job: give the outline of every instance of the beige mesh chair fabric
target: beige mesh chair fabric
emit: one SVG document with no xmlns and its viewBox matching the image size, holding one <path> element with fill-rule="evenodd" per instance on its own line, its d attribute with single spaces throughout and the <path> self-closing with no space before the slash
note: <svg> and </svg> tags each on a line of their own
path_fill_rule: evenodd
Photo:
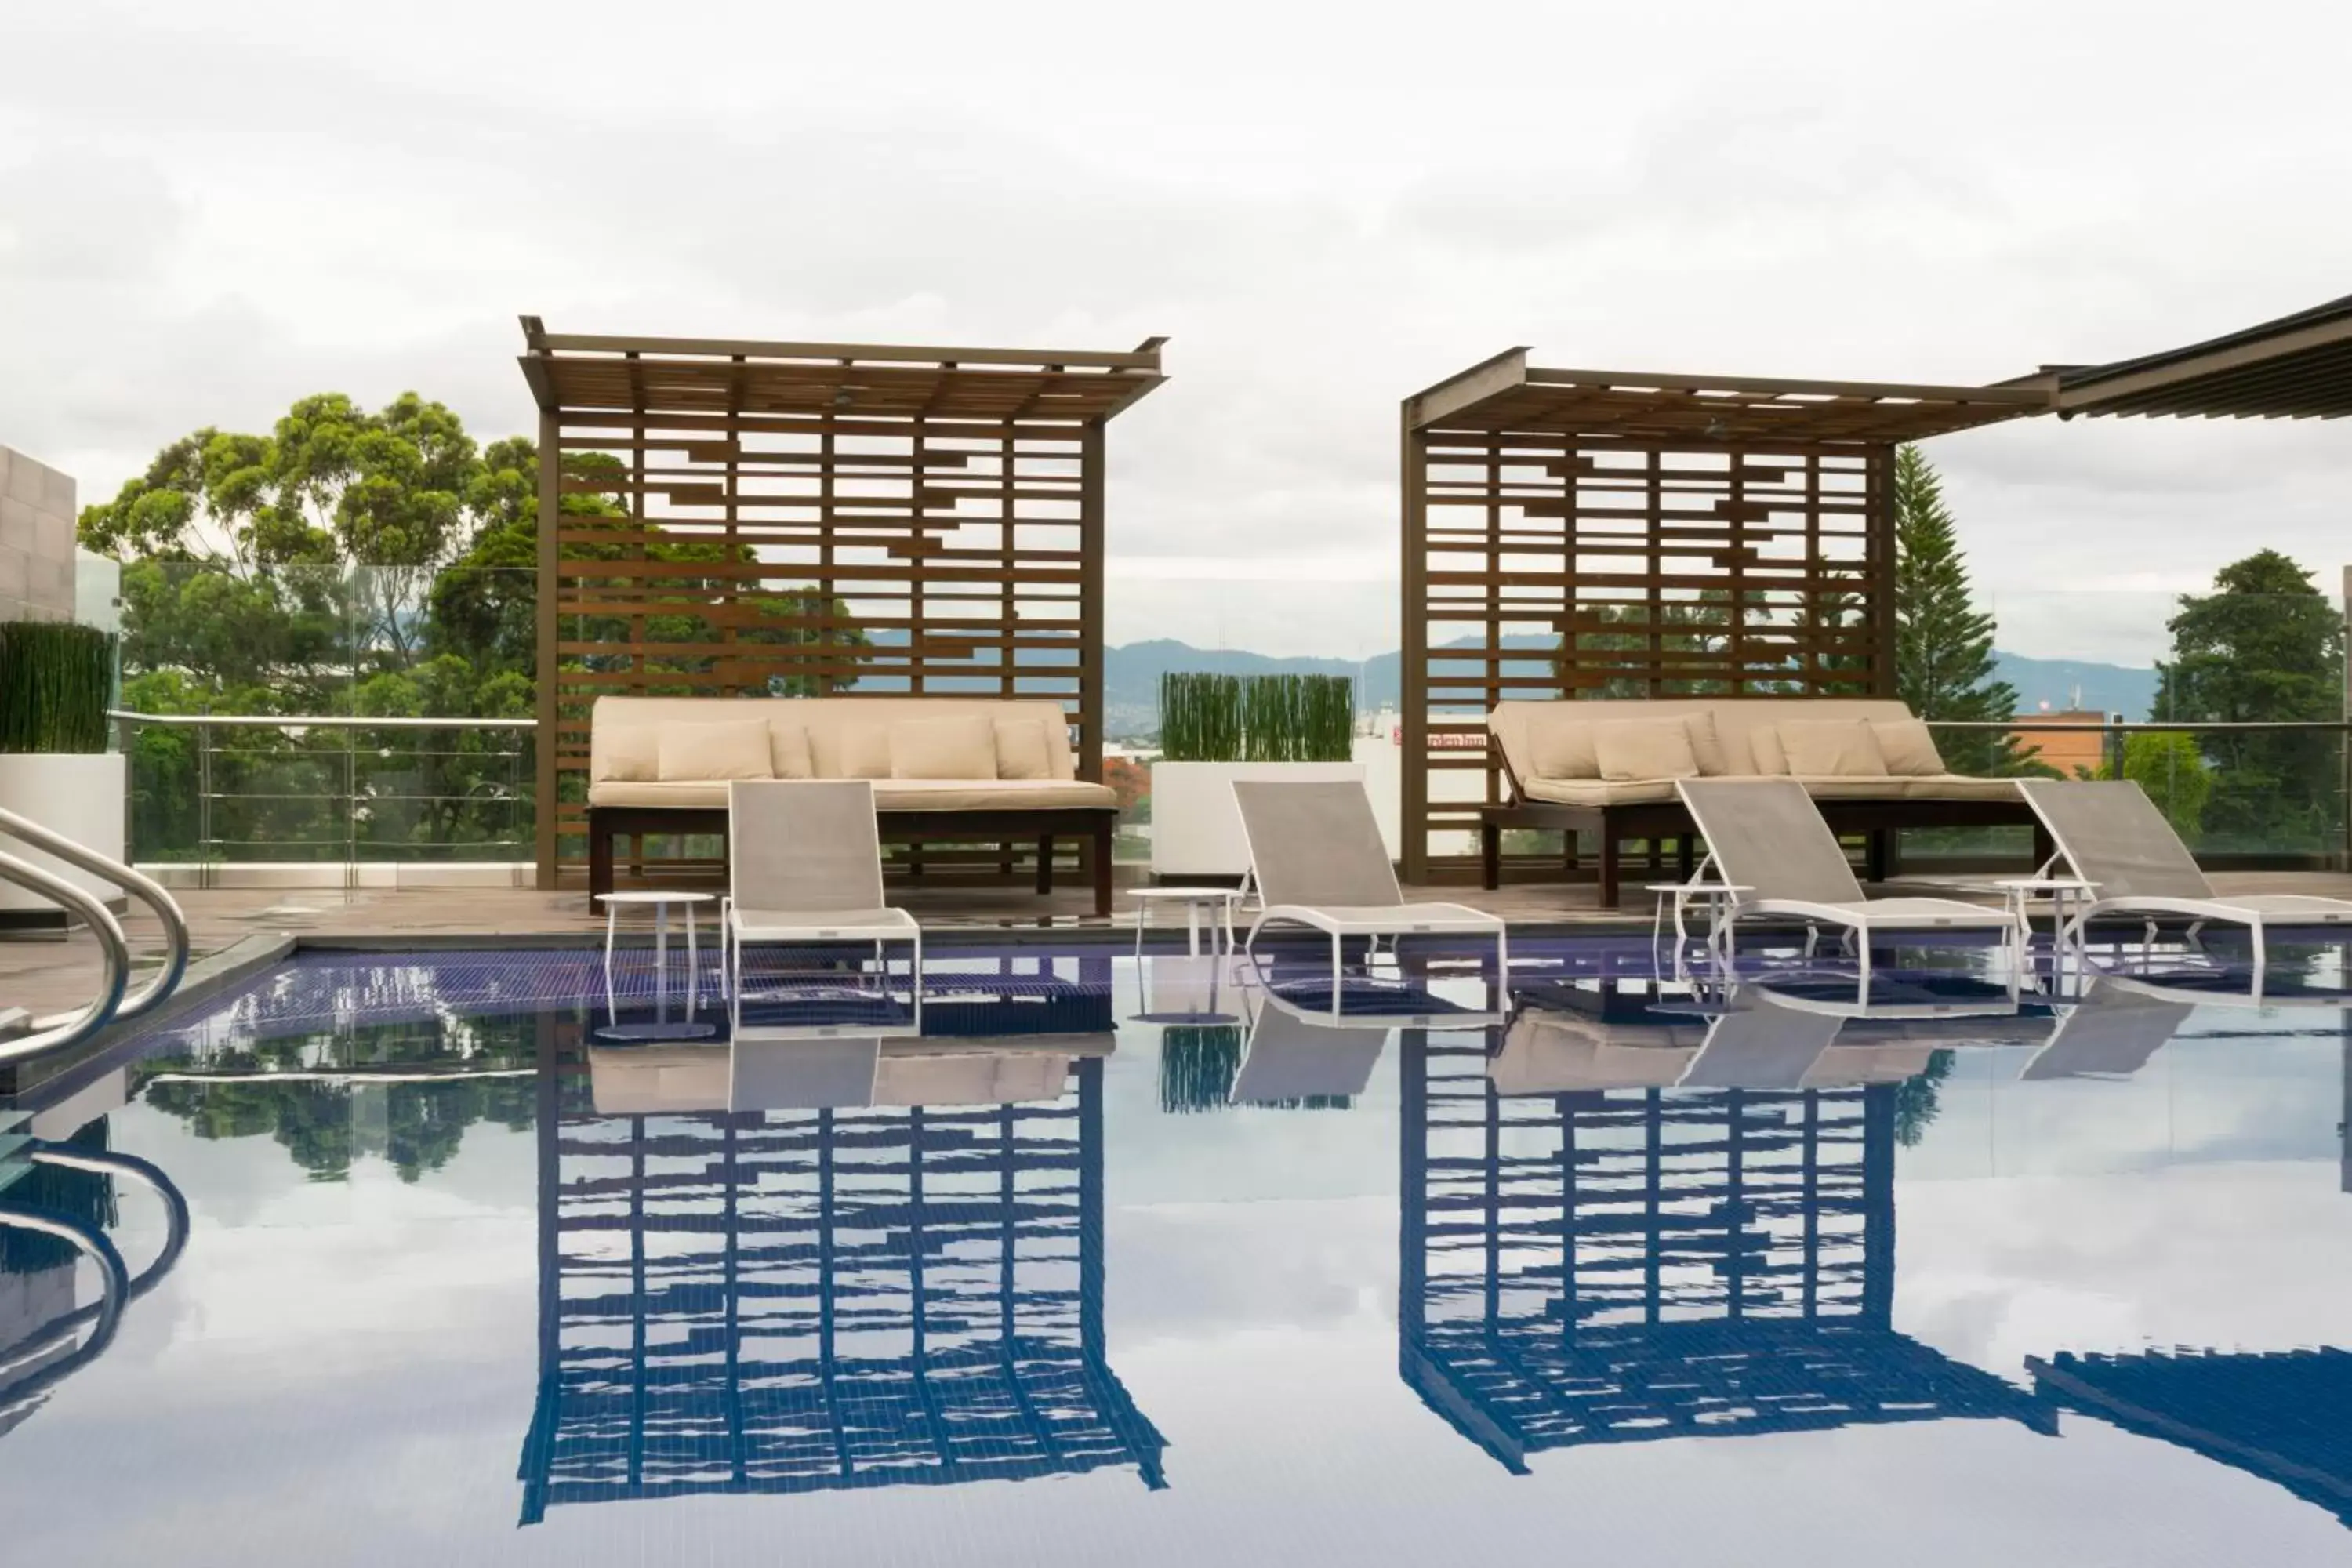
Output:
<svg viewBox="0 0 2352 1568">
<path fill-rule="evenodd" d="M 1358 781 L 1235 781 L 1232 786 L 1244 826 L 1259 893 L 1265 904 L 1325 908 L 1372 909 L 1402 905 L 1403 899 L 1365 789 Z"/>
<path fill-rule="evenodd" d="M 2139 994 L 2109 983 L 2094 981 L 2074 1010 L 2061 1022 L 2048 1043 L 2031 1059 L 2020 1076 L 2024 1079 L 2036 1080 L 2089 1076 L 2126 1077 L 2136 1072 L 2186 1024 L 2195 1005 Z"/>
<path fill-rule="evenodd" d="M 1865 896 L 1836 839 L 1801 784 L 1790 779 L 1678 780 L 1678 789 L 1726 883 L 1750 889 L 1752 898 L 1834 905 L 1863 904 Z"/>
<path fill-rule="evenodd" d="M 1985 930 L 2006 931 L 2014 945 L 2018 928 L 2008 912 L 1948 899 L 1914 896 L 1867 900 L 1833 835 L 1801 784 L 1790 778 L 1678 779 L 1675 784 L 1725 883 L 1738 888 L 1710 938 L 1729 949 L 1738 918 L 1748 914 L 1778 915 L 1844 927 L 1856 932 Z M 1870 942 L 1855 943 L 1865 1000 L 1871 971 Z"/>
<path fill-rule="evenodd" d="M 885 905 L 873 789 L 868 780 L 847 781 L 734 781 L 729 788 L 730 893 L 723 907 L 723 968 L 732 1021 L 741 1028 L 744 947 L 756 942 L 872 943 L 877 971 L 887 984 L 888 972 L 885 942 L 911 943 L 909 975 L 916 1032 L 919 1033 L 922 994 L 920 927 L 906 911 Z"/>
<path fill-rule="evenodd" d="M 2206 900 L 2215 898 L 2214 889 L 2173 827 L 2135 781 L 2065 781 L 2019 780 L 2020 791 L 2078 878 L 2095 884 L 2095 896 L 2101 902 L 2147 898 Z"/>
<path fill-rule="evenodd" d="M 1264 905 L 1244 943 L 1244 954 L 1254 957 L 1258 936 L 1270 925 L 1296 922 L 1324 932 L 1329 936 L 1333 1011 L 1339 1009 L 1342 938 L 1472 933 L 1496 941 L 1497 974 L 1508 973 L 1507 936 L 1504 921 L 1495 915 L 1457 904 L 1405 902 L 1365 789 L 1360 782 L 1236 780 L 1232 786 L 1251 856 L 1252 874 Z"/>
<path fill-rule="evenodd" d="M 885 907 L 873 787 L 869 781 L 738 781 L 730 786 L 730 892 L 738 911 L 791 911 L 796 914 L 878 911 Z"/>
</svg>

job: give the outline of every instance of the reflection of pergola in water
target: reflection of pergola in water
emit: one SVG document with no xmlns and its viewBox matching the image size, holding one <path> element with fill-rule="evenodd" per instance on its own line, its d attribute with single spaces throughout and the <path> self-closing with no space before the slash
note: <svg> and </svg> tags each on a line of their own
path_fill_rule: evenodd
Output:
<svg viewBox="0 0 2352 1568">
<path fill-rule="evenodd" d="M 1515 1472 L 1541 1449 L 1682 1436 L 1728 1436 L 1958 1417 L 2008 1417 L 2046 1433 L 2054 1421 L 2027 1393 L 1893 1331 L 1895 1085 L 1783 1092 L 1618 1090 L 1510 1098 L 1494 1092 L 1476 1039 L 1403 1035 L 1400 1373 L 1428 1405 Z"/>
<path fill-rule="evenodd" d="M 2352 1352 L 2321 1347 L 2284 1352 L 2148 1352 L 2123 1355 L 2060 1353 L 2048 1361 L 2028 1358 L 2041 1396 L 2142 1436 L 2158 1438 L 2276 1482 L 2352 1526 L 2352 1433 L 2345 1415 L 2352 1407 Z"/>
<path fill-rule="evenodd" d="M 541 1136 L 541 1380 L 537 1411 L 521 1456 L 524 1524 L 558 1504 L 716 1492 L 784 1492 L 1034 1477 L 1134 1465 L 1148 1487 L 1162 1486 L 1161 1438 L 1107 1364 L 1103 1316 L 1102 1060 L 1076 1061 L 1074 1086 L 1057 1100 L 961 1108 L 905 1108 L 606 1117 L 560 1113 L 553 1074 L 542 1082 Z"/>
</svg>

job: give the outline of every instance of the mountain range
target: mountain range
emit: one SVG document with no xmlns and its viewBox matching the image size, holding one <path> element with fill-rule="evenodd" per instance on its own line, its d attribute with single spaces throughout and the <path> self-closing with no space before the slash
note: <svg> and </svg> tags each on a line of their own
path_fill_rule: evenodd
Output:
<svg viewBox="0 0 2352 1568">
<path fill-rule="evenodd" d="M 1174 639 L 1156 639 L 1106 647 L 1105 694 L 1107 731 L 1113 735 L 1143 735 L 1157 731 L 1160 677 L 1173 670 L 1228 674 L 1316 673 L 1346 676 L 1358 681 L 1358 706 L 1372 710 L 1401 705 L 1402 654 L 1393 650 L 1360 661 L 1311 656 L 1275 657 L 1244 650 L 1204 650 Z M 2078 708 L 2139 719 L 2150 712 L 2158 678 L 2153 668 L 2084 661 L 2039 659 L 1996 649 L 1996 675 L 2016 690 L 2020 713 Z M 1541 681 L 1548 668 L 1551 638 L 1532 635 L 1507 639 L 1507 646 L 1525 646 L 1532 655 L 1522 670 L 1504 669 Z"/>
<path fill-rule="evenodd" d="M 1340 675 L 1357 681 L 1357 705 L 1367 710 L 1401 706 L 1402 653 L 1392 650 L 1359 661 L 1312 656 L 1276 657 L 1239 649 L 1202 649 L 1175 639 L 1154 639 L 1105 647 L 1106 731 L 1112 738 L 1140 738 L 1157 733 L 1159 686 L 1163 674 L 1179 671 L 1243 675 L 1286 673 Z M 2143 719 L 2152 707 L 2158 677 L 2152 668 L 2035 658 L 1996 650 L 1997 676 L 2014 687 L 2020 713 L 2079 709 Z M 1539 634 L 1506 637 L 1506 647 L 1527 649 L 1527 660 L 1506 662 L 1503 672 L 1541 687 L 1547 680 L 1554 638 Z M 993 676 L 933 677 L 926 685 L 931 691 L 996 690 L 998 683 Z M 904 678 L 873 675 L 860 681 L 860 689 L 877 692 L 905 689 Z M 904 632 L 877 633 L 875 641 L 887 647 L 904 642 Z"/>
</svg>

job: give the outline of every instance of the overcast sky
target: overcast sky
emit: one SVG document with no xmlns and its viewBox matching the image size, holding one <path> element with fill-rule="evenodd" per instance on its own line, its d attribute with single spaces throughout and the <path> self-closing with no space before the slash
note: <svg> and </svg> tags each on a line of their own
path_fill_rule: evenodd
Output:
<svg viewBox="0 0 2352 1568">
<path fill-rule="evenodd" d="M 1110 635 L 1359 658 L 1396 646 L 1396 414 L 1400 397 L 1514 343 L 1565 366 L 1969 383 L 2173 346 L 2352 292 L 2352 8 L 2335 4 L 1723 5 L 1490 7 L 620 5 L 212 0 L 191 5 L 0 2 L 0 438 L 77 473 L 87 500 L 108 495 L 163 443 L 201 425 L 261 429 L 297 395 L 334 388 L 373 404 L 408 387 L 452 404 L 484 439 L 530 427 L 515 316 L 541 313 L 556 331 L 1108 348 L 1166 333 L 1171 382 L 1112 428 Z M 2160 650 L 2166 597 L 2259 545 L 2289 549 L 2330 587 L 2352 552 L 2352 427 L 2042 421 L 1937 442 L 1976 566 L 2017 652 L 2140 660 Z"/>
</svg>

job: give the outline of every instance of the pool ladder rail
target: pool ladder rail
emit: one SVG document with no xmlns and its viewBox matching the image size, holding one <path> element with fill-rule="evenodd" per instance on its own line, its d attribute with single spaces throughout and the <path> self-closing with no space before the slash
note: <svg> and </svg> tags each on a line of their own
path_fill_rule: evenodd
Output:
<svg viewBox="0 0 2352 1568">
<path fill-rule="evenodd" d="M 178 1261 L 188 1237 L 191 1213 L 184 1194 L 157 1166 L 131 1155 L 29 1138 L 16 1131 L 24 1121 L 0 1112 L 0 1230 L 31 1231 L 67 1242 L 99 1268 L 100 1299 L 50 1321 L 21 1341 L 0 1348 L 0 1422 L 17 1413 L 106 1351 L 130 1302 L 151 1291 Z M 150 1188 L 164 1205 L 165 1237 L 157 1256 L 134 1277 L 105 1232 L 78 1218 L 32 1205 L 6 1203 L 5 1190 L 10 1177 L 40 1163 L 120 1179 L 128 1178 Z"/>
<path fill-rule="evenodd" d="M 0 851 L 0 879 L 52 900 L 88 925 L 100 945 L 102 977 L 98 995 L 80 1009 L 26 1019 L 20 1009 L 0 1008 L 0 1065 L 21 1062 L 68 1049 L 89 1039 L 112 1022 L 142 1016 L 163 1002 L 179 985 L 190 959 L 190 934 L 184 914 L 167 890 L 150 878 L 13 812 L 0 808 L 0 835 L 44 852 L 58 860 L 115 885 L 150 907 L 163 924 L 166 948 L 160 969 L 134 992 L 130 989 L 131 958 L 121 926 L 101 900 L 80 887 L 18 856 Z"/>
</svg>

